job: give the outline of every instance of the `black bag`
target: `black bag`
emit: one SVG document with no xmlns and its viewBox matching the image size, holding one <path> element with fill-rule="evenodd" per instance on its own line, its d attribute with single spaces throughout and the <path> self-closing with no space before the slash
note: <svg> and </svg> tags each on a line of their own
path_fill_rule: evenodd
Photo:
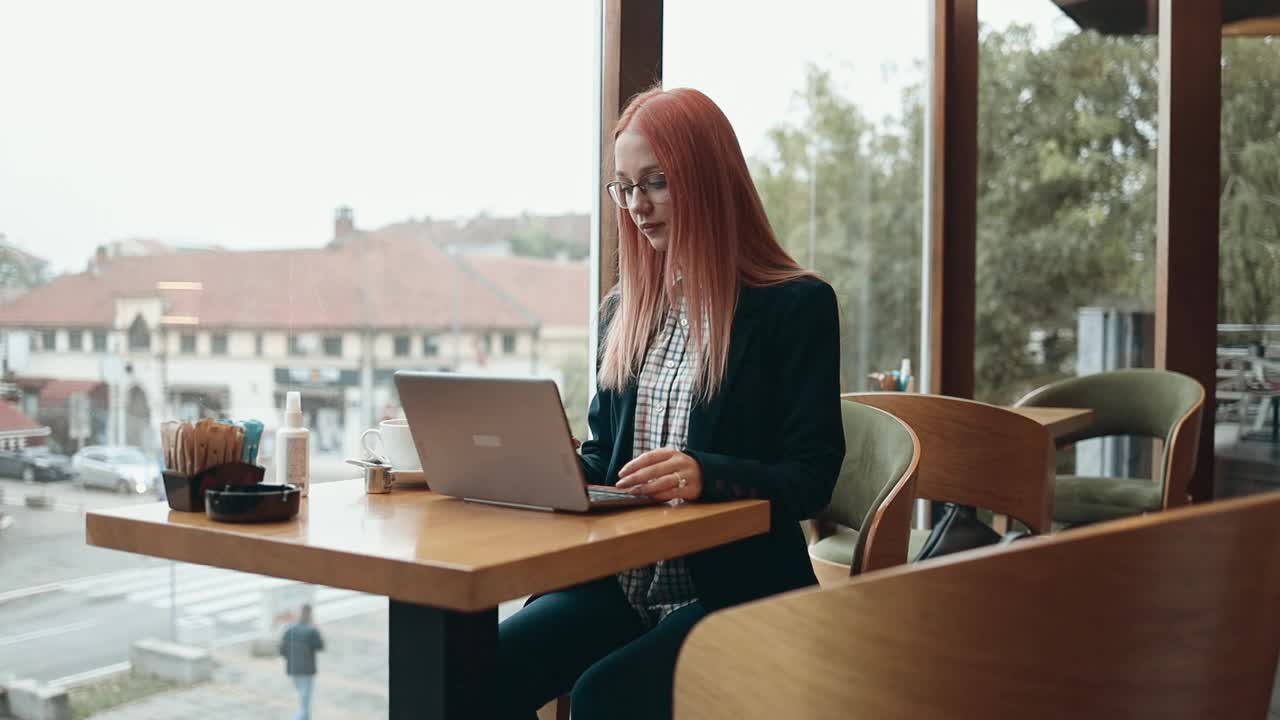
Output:
<svg viewBox="0 0 1280 720">
<path fill-rule="evenodd" d="M 941 515 L 934 525 L 928 538 L 915 560 L 924 560 L 966 550 L 997 544 L 1004 544 L 1025 537 L 1026 533 L 1015 531 L 1002 535 L 978 519 L 976 507 L 945 503 Z"/>
</svg>

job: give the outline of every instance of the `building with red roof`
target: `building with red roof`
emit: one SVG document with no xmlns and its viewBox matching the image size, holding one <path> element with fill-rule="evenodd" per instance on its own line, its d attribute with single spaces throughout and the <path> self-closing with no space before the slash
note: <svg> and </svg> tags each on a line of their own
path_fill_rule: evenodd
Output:
<svg viewBox="0 0 1280 720">
<path fill-rule="evenodd" d="M 497 255 L 519 221 L 485 218 L 470 224 L 410 220 L 369 232 L 356 229 L 349 210 L 341 209 L 336 217 L 334 238 L 323 247 L 249 251 L 219 249 L 177 250 L 150 241 L 102 248 L 85 272 L 58 277 L 0 306 L 0 325 L 9 379 L 37 395 L 38 406 L 51 412 L 79 393 L 91 398 L 98 384 L 109 388 L 105 398 L 90 403 L 101 430 L 93 441 L 153 447 L 161 419 L 203 416 L 257 417 L 273 427 L 286 390 L 300 390 L 319 451 L 353 452 L 358 434 L 396 401 L 391 377 L 396 369 L 432 369 L 562 378 L 565 364 L 581 365 L 587 349 L 589 276 L 586 262 Z M 586 217 L 553 218 L 561 232 L 587 233 Z"/>
</svg>

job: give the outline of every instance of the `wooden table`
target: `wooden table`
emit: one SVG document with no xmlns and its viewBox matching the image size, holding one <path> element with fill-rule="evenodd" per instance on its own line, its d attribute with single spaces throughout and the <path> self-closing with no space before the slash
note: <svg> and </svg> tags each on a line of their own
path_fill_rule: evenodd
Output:
<svg viewBox="0 0 1280 720">
<path fill-rule="evenodd" d="M 162 503 L 87 512 L 86 537 L 90 545 L 389 596 L 389 701 L 391 718 L 487 718 L 496 655 L 498 603 L 564 587 L 660 560 L 676 557 L 769 531 L 769 503 L 757 500 L 653 507 L 581 515 L 512 509 L 465 502 L 422 490 L 399 489 L 389 494 L 366 495 L 362 479 L 315 485 L 297 518 L 286 522 L 256 525 L 217 523 L 202 514 L 172 511 Z"/>
<path fill-rule="evenodd" d="M 1036 420 L 1047 428 L 1052 439 L 1056 440 L 1066 435 L 1086 429 L 1094 421 L 1094 410 L 1084 408 L 1032 407 L 1010 407 L 1013 411 Z"/>
</svg>

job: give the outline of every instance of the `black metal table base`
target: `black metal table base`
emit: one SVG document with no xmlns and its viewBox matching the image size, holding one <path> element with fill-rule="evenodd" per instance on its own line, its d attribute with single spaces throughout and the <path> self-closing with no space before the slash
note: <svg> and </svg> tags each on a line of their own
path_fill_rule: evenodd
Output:
<svg viewBox="0 0 1280 720">
<path fill-rule="evenodd" d="M 497 608 L 472 613 L 437 609 L 391 599 L 389 604 L 389 717 L 393 720 L 455 720 L 492 717 L 493 680 L 496 672 Z"/>
</svg>

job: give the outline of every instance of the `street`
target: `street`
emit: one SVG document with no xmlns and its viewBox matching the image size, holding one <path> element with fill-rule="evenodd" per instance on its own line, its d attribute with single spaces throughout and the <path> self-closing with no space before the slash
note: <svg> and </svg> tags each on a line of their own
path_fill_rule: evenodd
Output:
<svg viewBox="0 0 1280 720">
<path fill-rule="evenodd" d="M 310 598 L 318 620 L 333 620 L 387 608 L 385 598 L 214 568 L 179 563 L 87 546 L 84 539 L 84 511 L 130 504 L 156 502 L 155 495 L 133 496 L 76 487 L 73 483 L 25 484 L 18 480 L 0 479 L 0 511 L 13 520 L 0 533 L 0 677 L 10 674 L 42 681 L 67 680 L 127 662 L 130 642 L 147 636 L 215 647 L 241 641 L 261 632 L 273 598 Z M 313 483 L 353 477 L 352 469 L 339 458 L 317 458 L 313 465 Z M 28 495 L 41 497 L 44 508 L 28 507 Z"/>
</svg>

